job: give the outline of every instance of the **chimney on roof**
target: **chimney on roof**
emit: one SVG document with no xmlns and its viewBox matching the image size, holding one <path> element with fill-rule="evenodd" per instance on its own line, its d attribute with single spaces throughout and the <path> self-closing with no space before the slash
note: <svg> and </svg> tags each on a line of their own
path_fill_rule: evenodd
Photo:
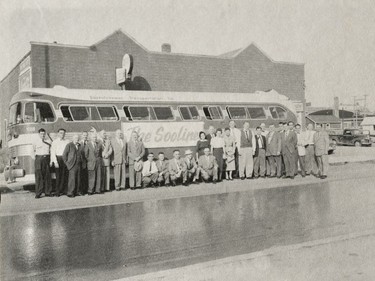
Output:
<svg viewBox="0 0 375 281">
<path fill-rule="evenodd" d="M 165 44 L 162 44 L 161 49 L 162 52 L 165 53 L 171 53 L 171 45 L 167 43 L 163 43 Z"/>
</svg>

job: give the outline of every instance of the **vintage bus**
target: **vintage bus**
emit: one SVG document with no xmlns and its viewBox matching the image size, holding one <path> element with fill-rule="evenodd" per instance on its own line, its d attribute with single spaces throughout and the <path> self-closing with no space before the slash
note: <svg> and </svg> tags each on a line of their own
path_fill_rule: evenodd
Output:
<svg viewBox="0 0 375 281">
<path fill-rule="evenodd" d="M 38 130 L 43 127 L 53 140 L 58 128 L 63 128 L 67 131 L 66 138 L 71 138 L 73 134 L 85 131 L 100 131 L 104 130 L 112 136 L 117 129 L 123 130 L 124 137 L 128 140 L 132 131 L 137 131 L 144 143 L 147 150 L 156 153 L 163 151 L 169 159 L 174 149 L 190 149 L 194 151 L 200 130 L 205 132 L 211 124 L 216 128 L 226 128 L 230 120 L 235 120 L 238 127 L 242 127 L 243 122 L 248 121 L 253 129 L 263 123 L 268 125 L 290 120 L 296 122 L 297 118 L 293 102 L 285 96 L 279 94 L 275 91 L 250 93 L 219 93 L 185 92 L 135 91 L 70 89 L 59 86 L 54 88 L 35 88 L 17 93 L 11 100 L 7 128 L 7 145 L 16 165 L 12 171 L 19 181 L 29 184 L 34 183 L 33 147 L 32 143 L 38 136 Z"/>
</svg>

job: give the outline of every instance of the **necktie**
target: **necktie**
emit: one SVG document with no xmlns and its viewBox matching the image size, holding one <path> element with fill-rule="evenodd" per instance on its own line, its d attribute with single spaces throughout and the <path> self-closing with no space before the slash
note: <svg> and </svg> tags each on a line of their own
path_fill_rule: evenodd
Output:
<svg viewBox="0 0 375 281">
<path fill-rule="evenodd" d="M 150 166 L 149 170 L 151 173 L 152 162 L 150 162 Z"/>
<path fill-rule="evenodd" d="M 176 161 L 177 171 L 179 172 L 180 171 L 180 167 L 177 159 L 174 161 Z"/>
<path fill-rule="evenodd" d="M 246 139 L 249 140 L 248 131 L 246 129 L 245 133 L 246 135 Z"/>
</svg>

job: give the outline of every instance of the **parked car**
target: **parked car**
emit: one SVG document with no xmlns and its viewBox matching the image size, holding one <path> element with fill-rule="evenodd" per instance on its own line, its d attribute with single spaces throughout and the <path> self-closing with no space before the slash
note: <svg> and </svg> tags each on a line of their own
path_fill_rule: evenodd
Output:
<svg viewBox="0 0 375 281">
<path fill-rule="evenodd" d="M 371 146 L 372 142 L 370 136 L 369 131 L 365 131 L 360 129 L 354 128 L 352 129 L 344 129 L 343 134 L 333 134 L 329 132 L 330 138 L 334 144 L 339 145 L 350 145 L 358 147 L 363 146 Z"/>
</svg>

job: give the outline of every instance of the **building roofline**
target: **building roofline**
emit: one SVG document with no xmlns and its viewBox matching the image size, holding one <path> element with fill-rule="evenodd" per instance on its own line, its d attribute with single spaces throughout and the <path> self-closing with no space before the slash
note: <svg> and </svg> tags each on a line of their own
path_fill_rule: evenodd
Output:
<svg viewBox="0 0 375 281">
<path fill-rule="evenodd" d="M 2 83 L 11 73 L 12 72 L 16 69 L 25 58 L 31 54 L 31 50 L 27 52 L 16 64 L 4 77 L 4 78 L 1 79 L 0 83 Z"/>
<path fill-rule="evenodd" d="M 76 48 L 78 48 L 89 49 L 90 47 L 91 46 L 79 45 L 65 44 L 61 43 L 57 43 L 43 42 L 31 41 L 30 44 L 33 45 L 51 46 L 58 47 Z"/>
</svg>

